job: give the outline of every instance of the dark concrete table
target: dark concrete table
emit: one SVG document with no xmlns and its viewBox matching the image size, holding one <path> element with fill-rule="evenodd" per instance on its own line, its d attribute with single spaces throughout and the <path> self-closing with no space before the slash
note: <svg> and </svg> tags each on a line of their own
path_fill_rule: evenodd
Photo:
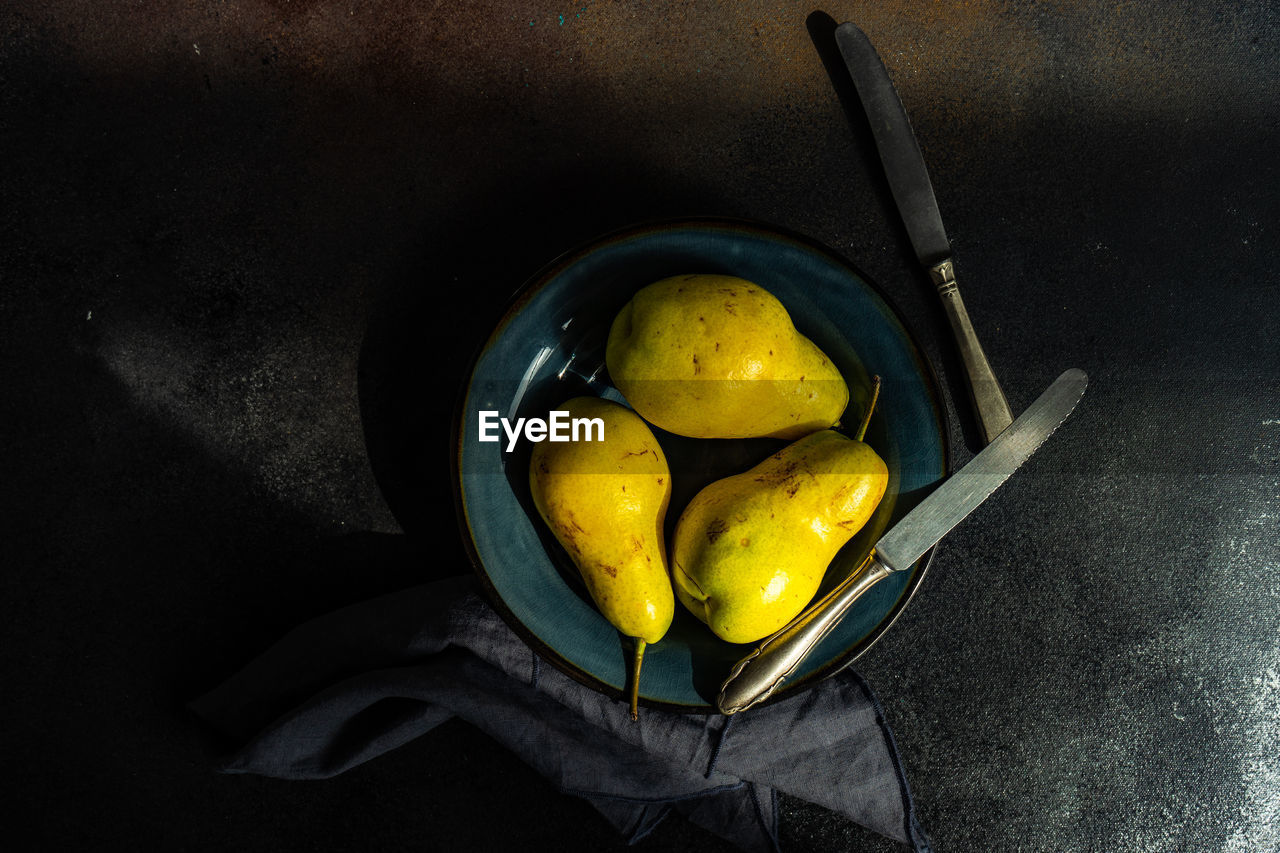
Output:
<svg viewBox="0 0 1280 853">
<path fill-rule="evenodd" d="M 814 8 L 796 3 L 340 3 L 321 0 L 111 4 L 58 0 L 0 11 L 0 359 L 4 538 L 0 633 L 6 806 L 46 849 L 491 849 L 554 840 L 564 849 L 617 849 L 618 837 L 586 804 L 562 796 L 476 731 L 454 723 L 348 775 L 313 785 L 214 775 L 218 747 L 182 713 L 182 705 L 309 615 L 467 567 L 449 497 L 449 419 L 468 358 L 509 292 L 553 255 L 615 226 L 675 214 L 754 217 L 814 236 L 854 261 L 891 295 L 923 340 L 947 390 L 957 463 L 975 446 L 956 356 L 927 280 L 915 267 L 864 126 L 846 113 L 805 24 Z M 824 12 L 863 24 L 896 80 L 930 166 L 970 311 L 1015 411 L 1067 366 L 1084 367 L 1094 380 L 1082 407 L 1031 463 L 941 547 L 934 567 L 900 623 L 857 664 L 885 701 L 926 826 L 940 850 L 1259 850 L 1280 848 L 1280 487 L 1280 314 L 1276 306 L 1280 17 L 1268 2 L 1177 3 L 1159 4 L 846 3 Z M 782 839 L 793 849 L 888 850 L 896 847 L 808 804 L 787 801 Z M 723 849 L 717 839 L 672 819 L 635 849 Z"/>
</svg>

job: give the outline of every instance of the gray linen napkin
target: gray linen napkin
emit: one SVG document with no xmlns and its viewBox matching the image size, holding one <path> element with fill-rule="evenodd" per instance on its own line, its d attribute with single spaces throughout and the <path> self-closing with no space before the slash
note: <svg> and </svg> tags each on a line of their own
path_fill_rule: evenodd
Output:
<svg viewBox="0 0 1280 853">
<path fill-rule="evenodd" d="M 464 719 L 507 747 L 565 793 L 585 798 L 632 842 L 641 839 L 672 811 L 749 851 L 778 851 L 778 791 L 827 807 L 920 852 L 931 849 L 917 821 L 891 733 L 874 695 L 850 669 L 795 697 L 730 717 L 643 710 L 639 722 L 630 721 L 625 704 L 592 691 L 541 661 L 486 603 L 474 578 L 458 576 L 348 607 L 300 626 L 233 677 L 191 705 L 196 714 L 244 745 L 222 770 L 298 780 L 331 777 L 409 741 L 453 717 Z"/>
</svg>

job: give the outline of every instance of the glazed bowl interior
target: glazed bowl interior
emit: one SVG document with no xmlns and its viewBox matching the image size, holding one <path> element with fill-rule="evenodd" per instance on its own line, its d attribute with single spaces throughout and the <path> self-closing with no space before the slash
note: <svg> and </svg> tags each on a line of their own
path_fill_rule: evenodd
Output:
<svg viewBox="0 0 1280 853">
<path fill-rule="evenodd" d="M 539 517 L 531 499 L 528 476 L 531 442 L 480 441 L 479 412 L 492 411 L 507 419 L 542 417 L 571 397 L 586 394 L 626 402 L 610 381 L 603 354 L 612 319 L 638 289 L 661 278 L 686 273 L 718 273 L 741 277 L 764 287 L 784 304 L 798 330 L 816 343 L 844 374 L 852 396 L 846 414 L 864 412 L 873 374 L 881 377 L 882 389 L 865 439 L 886 462 L 890 475 L 888 491 L 868 523 L 841 551 L 827 573 L 819 596 L 859 564 L 881 534 L 946 475 L 946 424 L 934 374 L 895 311 L 865 277 L 834 253 L 803 237 L 755 223 L 717 220 L 685 220 L 634 227 L 602 238 L 555 260 L 521 289 L 476 357 L 457 417 L 456 486 L 464 534 L 478 574 L 496 608 L 512 628 L 544 658 L 573 677 L 611 696 L 622 695 L 630 646 L 593 606 L 574 565 Z M 677 603 L 675 620 L 665 639 L 647 649 L 639 693 L 643 704 L 687 711 L 710 711 L 729 668 L 752 647 L 725 643 Z M 874 587 L 821 643 L 774 698 L 786 697 L 845 667 L 887 630 L 915 591 L 927 568 L 931 552 L 909 571 L 896 574 Z M 671 467 L 673 492 L 666 519 L 667 540 L 683 507 L 706 483 L 747 469 L 786 444 L 774 439 L 714 440 L 685 438 L 653 428 Z"/>
</svg>

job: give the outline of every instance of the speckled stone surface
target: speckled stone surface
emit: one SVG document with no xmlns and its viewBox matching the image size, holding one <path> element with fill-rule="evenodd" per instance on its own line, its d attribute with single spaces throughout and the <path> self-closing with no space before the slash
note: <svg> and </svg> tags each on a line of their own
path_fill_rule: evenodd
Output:
<svg viewBox="0 0 1280 853">
<path fill-rule="evenodd" d="M 829 78 L 820 50 L 826 18 L 798 3 L 434 3 L 259 0 L 109 4 L 55 0 L 0 9 L 0 513 L 5 529 L 0 589 L 0 707 L 7 807 L 32 829 L 33 849 L 339 850 L 621 849 L 617 836 L 585 803 L 562 796 L 476 731 L 455 723 L 347 775 L 314 785 L 215 775 L 218 750 L 182 706 L 309 615 L 466 568 L 448 484 L 449 421 L 468 360 L 508 294 L 551 257 L 614 226 L 675 214 L 752 216 L 814 236 L 850 258 L 883 287 L 919 332 L 949 394 L 956 462 L 969 458 L 975 438 L 946 324 L 894 213 L 863 119 L 844 110 L 848 82 Z M 915 125 L 956 255 L 961 291 L 1015 411 L 1067 366 L 1087 369 L 1093 382 L 1078 412 L 1009 484 L 943 543 L 929 577 L 897 626 L 856 665 L 881 694 L 925 824 L 939 851 L 1252 851 L 1280 849 L 1280 326 L 1274 287 L 1280 260 L 1280 16 L 1272 3 L 917 2 L 829 4 L 829 21 L 857 20 L 880 50 Z M 861 851 L 898 848 L 816 807 L 784 802 L 784 848 Z M 672 818 L 634 850 L 725 849 L 720 841 Z"/>
</svg>

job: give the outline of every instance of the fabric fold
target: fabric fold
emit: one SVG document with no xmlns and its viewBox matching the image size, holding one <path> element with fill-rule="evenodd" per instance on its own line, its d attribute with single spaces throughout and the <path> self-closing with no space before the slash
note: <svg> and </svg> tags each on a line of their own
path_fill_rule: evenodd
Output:
<svg viewBox="0 0 1280 853">
<path fill-rule="evenodd" d="M 848 670 L 799 695 L 731 717 L 644 710 L 638 723 L 630 720 L 624 705 L 590 689 L 540 661 L 485 601 L 474 578 L 459 576 L 348 607 L 302 625 L 190 707 L 199 716 L 242 745 L 222 769 L 288 779 L 329 778 L 394 749 L 457 716 L 511 750 L 562 792 L 586 799 L 630 841 L 644 837 L 673 812 L 751 852 L 778 850 L 778 792 L 822 805 L 866 827 L 924 852 L 929 846 L 918 826 L 888 725 L 868 685 Z"/>
</svg>

